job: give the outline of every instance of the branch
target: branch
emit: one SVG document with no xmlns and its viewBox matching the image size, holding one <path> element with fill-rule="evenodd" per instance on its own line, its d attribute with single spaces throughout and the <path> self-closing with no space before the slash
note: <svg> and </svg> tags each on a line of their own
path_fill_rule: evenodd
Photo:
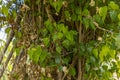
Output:
<svg viewBox="0 0 120 80">
<path fill-rule="evenodd" d="M 78 79 L 76 80 L 82 80 L 82 72 L 81 67 L 82 69 L 81 63 L 81 59 L 78 59 Z"/>
<path fill-rule="evenodd" d="M 14 70 L 14 69 L 20 60 L 22 55 L 23 55 L 24 51 L 23 47 L 20 51 L 19 55 L 16 56 L 15 61 L 12 68 L 12 74 Z"/>
<path fill-rule="evenodd" d="M 10 30 L 10 32 L 7 40 L 5 46 L 2 51 L 0 55 L 0 65 L 2 63 L 3 57 L 5 54 L 8 48 L 8 47 L 14 36 L 15 35 L 14 30 Z M 4 64 L 1 70 L 0 68 L 1 73 L 0 74 L 0 78 L 1 78 L 9 62 L 9 61 L 11 58 L 13 54 L 13 47 L 12 50 L 10 52 L 10 54 L 9 54 L 5 63 L 5 66 Z M 15 25 L 13 25 L 13 28 L 14 26 L 17 31 L 19 29 L 18 25 L 20 24 L 22 18 L 21 14 L 22 15 L 21 11 L 20 14 L 19 12 L 15 20 Z"/>
<path fill-rule="evenodd" d="M 50 5 L 46 5 L 45 9 L 47 14 L 50 21 L 53 22 L 55 21 L 53 17 L 50 13 Z M 48 3 L 44 1 L 44 4 L 46 4 Z"/>
<path fill-rule="evenodd" d="M 13 38 L 14 34 L 13 30 L 11 30 L 9 34 L 8 38 L 6 42 L 5 47 L 4 47 L 0 56 L 0 64 L 1 64 L 3 57 L 6 52 L 9 45 Z"/>
<path fill-rule="evenodd" d="M 13 47 L 10 52 L 4 65 L 2 71 L 1 69 L 0 78 L 2 77 L 5 70 L 13 54 Z"/>
<path fill-rule="evenodd" d="M 3 56 L 4 56 L 7 50 L 9 45 L 13 38 L 15 33 L 14 32 L 12 29 L 9 34 L 8 38 L 6 42 L 5 47 L 4 47 L 0 56 L 0 65 L 2 61 L 3 60 Z M 22 18 L 21 14 L 22 16 L 22 12 L 19 12 L 15 20 L 15 25 L 13 25 L 14 28 L 15 26 L 18 31 L 18 26 L 20 23 Z"/>
<path fill-rule="evenodd" d="M 0 22 L 1 20 L 5 21 L 6 19 L 6 17 L 4 16 L 0 16 Z"/>
</svg>

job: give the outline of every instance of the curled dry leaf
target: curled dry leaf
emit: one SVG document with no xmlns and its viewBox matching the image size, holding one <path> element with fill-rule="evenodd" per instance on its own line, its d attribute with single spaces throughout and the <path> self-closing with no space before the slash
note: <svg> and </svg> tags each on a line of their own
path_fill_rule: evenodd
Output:
<svg viewBox="0 0 120 80">
<path fill-rule="evenodd" d="M 49 74 L 48 72 L 47 77 L 52 77 L 50 73 Z"/>
<path fill-rule="evenodd" d="M 102 41 L 102 37 L 99 36 L 98 39 L 98 41 Z"/>
<path fill-rule="evenodd" d="M 99 13 L 99 9 L 100 8 L 96 7 L 96 13 Z"/>
<path fill-rule="evenodd" d="M 63 67 L 63 72 L 66 73 L 68 73 L 68 70 L 66 66 Z"/>
<path fill-rule="evenodd" d="M 105 0 L 103 0 L 103 3 L 105 3 Z"/>
<path fill-rule="evenodd" d="M 68 6 L 68 2 L 67 1 L 63 1 L 63 3 L 62 3 L 64 7 L 67 7 Z"/>
<path fill-rule="evenodd" d="M 94 5 L 95 7 L 95 1 L 94 0 L 90 0 L 92 1 L 88 4 L 93 7 Z"/>
<path fill-rule="evenodd" d="M 41 73 L 45 74 L 45 68 L 41 68 Z"/>
<path fill-rule="evenodd" d="M 26 11 L 30 10 L 29 6 L 28 6 L 25 4 L 23 4 L 20 10 L 23 12 Z"/>
<path fill-rule="evenodd" d="M 33 40 L 37 38 L 37 35 L 32 34 L 30 37 L 31 40 Z"/>
</svg>

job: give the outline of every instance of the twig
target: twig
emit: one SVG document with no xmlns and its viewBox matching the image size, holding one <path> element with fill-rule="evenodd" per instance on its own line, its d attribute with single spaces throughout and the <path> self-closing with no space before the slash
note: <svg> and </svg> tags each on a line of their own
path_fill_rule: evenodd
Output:
<svg viewBox="0 0 120 80">
<path fill-rule="evenodd" d="M 58 72 L 58 80 L 62 80 L 62 72 Z"/>
<path fill-rule="evenodd" d="M 64 80 L 67 74 L 68 73 L 64 73 L 63 78 L 62 76 L 62 80 Z M 68 70 L 69 70 L 69 69 L 68 68 Z"/>
<path fill-rule="evenodd" d="M 69 71 L 71 67 L 74 67 L 76 62 L 78 59 L 78 55 L 75 54 L 73 57 L 72 62 L 69 67 L 68 70 Z M 65 73 L 62 78 L 62 80 L 64 80 L 66 76 L 68 73 Z"/>
<path fill-rule="evenodd" d="M 93 22 L 95 26 L 99 29 L 103 31 L 109 32 L 109 33 L 113 34 L 113 32 L 104 28 L 100 27 L 98 23 L 97 22 Z"/>
<path fill-rule="evenodd" d="M 6 17 L 4 16 L 0 16 L 0 20 L 6 21 L 4 20 L 6 20 Z"/>
</svg>

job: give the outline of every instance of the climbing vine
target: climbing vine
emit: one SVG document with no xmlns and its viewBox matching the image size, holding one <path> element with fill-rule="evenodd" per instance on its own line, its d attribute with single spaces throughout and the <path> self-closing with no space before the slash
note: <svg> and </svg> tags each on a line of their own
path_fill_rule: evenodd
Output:
<svg viewBox="0 0 120 80">
<path fill-rule="evenodd" d="M 3 48 L 1 48 L 0 61 L 0 78 L 6 76 L 7 71 L 9 75 L 7 77 L 12 80 L 14 79 L 29 80 L 53 80 L 51 79 L 58 80 L 107 80 L 115 78 L 113 77 L 114 72 L 117 76 L 118 79 L 120 74 L 119 57 L 119 48 L 120 48 L 119 44 L 120 38 L 119 40 L 120 18 L 120 14 L 119 1 L 115 0 L 112 1 L 108 0 L 50 0 L 10 0 L 6 1 L 0 1 L 1 6 L 0 9 L 0 21 L 1 28 L 7 27 L 5 31 L 7 35 L 7 39 Z M 11 45 L 9 44 L 12 43 L 12 47 L 9 54 L 7 51 Z M 7 59 L 5 56 L 7 53 Z"/>
</svg>

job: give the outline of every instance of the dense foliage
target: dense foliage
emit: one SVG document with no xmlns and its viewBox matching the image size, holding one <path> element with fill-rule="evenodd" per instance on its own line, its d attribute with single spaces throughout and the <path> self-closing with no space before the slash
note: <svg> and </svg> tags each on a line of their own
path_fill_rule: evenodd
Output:
<svg viewBox="0 0 120 80">
<path fill-rule="evenodd" d="M 114 80 L 114 78 L 119 78 L 120 74 L 120 61 L 119 57 L 120 43 L 120 9 L 119 4 L 120 6 L 120 1 L 114 0 L 56 0 L 0 0 L 0 22 L 1 28 L 6 28 L 7 39 L 0 48 L 2 51 L 0 55 L 0 77 L 10 80 L 40 80 L 98 80 Z M 116 74 L 116 77 L 113 75 Z"/>
</svg>

